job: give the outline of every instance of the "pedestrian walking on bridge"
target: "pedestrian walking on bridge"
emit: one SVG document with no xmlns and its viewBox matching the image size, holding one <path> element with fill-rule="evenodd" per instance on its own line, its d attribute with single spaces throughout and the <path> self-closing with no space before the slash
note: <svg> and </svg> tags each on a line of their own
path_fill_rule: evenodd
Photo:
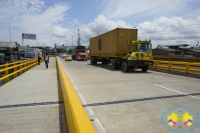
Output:
<svg viewBox="0 0 200 133">
<path fill-rule="evenodd" d="M 46 55 L 44 57 L 45 61 L 45 65 L 48 70 L 49 57 L 46 52 Z"/>
<path fill-rule="evenodd" d="M 40 65 L 40 60 L 41 58 L 39 52 L 38 54 L 38 65 Z"/>
</svg>

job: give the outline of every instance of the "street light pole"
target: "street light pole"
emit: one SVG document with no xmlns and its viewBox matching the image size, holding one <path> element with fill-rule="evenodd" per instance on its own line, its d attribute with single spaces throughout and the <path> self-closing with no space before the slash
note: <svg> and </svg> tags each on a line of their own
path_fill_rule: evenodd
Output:
<svg viewBox="0 0 200 133">
<path fill-rule="evenodd" d="M 72 48 L 73 46 L 73 37 L 75 36 L 72 36 Z"/>
</svg>

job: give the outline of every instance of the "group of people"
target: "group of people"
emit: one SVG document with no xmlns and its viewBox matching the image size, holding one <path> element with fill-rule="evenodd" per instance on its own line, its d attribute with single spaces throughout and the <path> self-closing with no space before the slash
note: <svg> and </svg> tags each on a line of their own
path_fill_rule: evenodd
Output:
<svg viewBox="0 0 200 133">
<path fill-rule="evenodd" d="M 49 57 L 47 53 L 45 54 L 43 54 L 44 59 L 45 61 L 45 65 L 48 70 Z M 38 52 L 38 65 L 40 65 L 40 62 L 41 58 Z"/>
</svg>

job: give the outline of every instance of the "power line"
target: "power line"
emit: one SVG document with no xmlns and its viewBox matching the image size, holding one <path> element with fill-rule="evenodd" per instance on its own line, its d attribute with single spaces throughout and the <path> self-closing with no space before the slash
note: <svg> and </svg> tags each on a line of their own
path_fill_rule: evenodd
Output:
<svg viewBox="0 0 200 133">
<path fill-rule="evenodd" d="M 168 1 L 165 0 L 163 1 L 158 3 L 142 11 L 137 12 L 126 18 L 123 20 L 127 20 L 137 16 L 148 11 L 153 10 L 160 7 L 175 1 L 176 0 L 166 0 Z"/>
</svg>

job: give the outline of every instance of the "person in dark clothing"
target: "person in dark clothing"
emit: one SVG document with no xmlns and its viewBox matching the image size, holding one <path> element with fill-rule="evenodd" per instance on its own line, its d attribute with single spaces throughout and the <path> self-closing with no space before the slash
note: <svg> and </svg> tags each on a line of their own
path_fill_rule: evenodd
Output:
<svg viewBox="0 0 200 133">
<path fill-rule="evenodd" d="M 38 52 L 38 65 L 40 65 L 40 62 L 41 58 Z"/>
<path fill-rule="evenodd" d="M 47 52 L 45 56 L 44 55 L 45 65 L 48 70 L 49 57 L 47 54 Z"/>
</svg>

